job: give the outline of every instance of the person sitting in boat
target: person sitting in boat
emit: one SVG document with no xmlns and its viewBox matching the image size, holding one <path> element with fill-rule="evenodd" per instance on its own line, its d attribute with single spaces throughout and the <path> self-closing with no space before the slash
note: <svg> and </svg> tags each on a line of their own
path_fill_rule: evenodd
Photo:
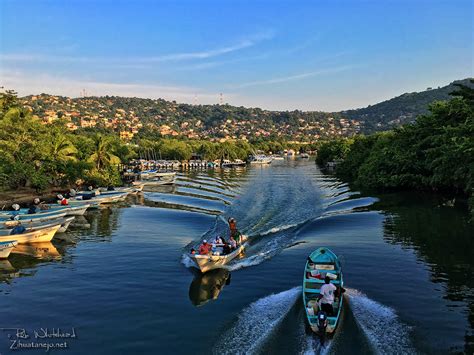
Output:
<svg viewBox="0 0 474 355">
<path fill-rule="evenodd" d="M 211 244 L 208 243 L 207 240 L 203 240 L 203 243 L 200 245 L 199 250 L 199 254 L 202 255 L 206 255 L 210 253 L 212 247 Z"/>
<path fill-rule="evenodd" d="M 230 231 L 230 235 L 233 236 L 239 246 L 242 242 L 242 238 L 241 234 L 238 230 L 236 224 L 236 220 L 233 218 L 229 218 L 228 221 Z"/>
<path fill-rule="evenodd" d="M 13 204 L 12 206 L 13 210 L 11 214 L 11 216 L 13 216 L 14 217 L 19 215 L 20 213 L 20 206 L 17 204 Z"/>
<path fill-rule="evenodd" d="M 230 247 L 232 252 L 233 251 L 237 248 L 237 242 L 231 234 L 228 244 Z"/>
<path fill-rule="evenodd" d="M 321 310 L 325 312 L 328 316 L 332 316 L 333 314 L 333 310 L 334 294 L 336 290 L 336 286 L 330 283 L 330 279 L 327 275 L 324 280 L 325 284 L 321 286 L 320 290 L 320 294 L 318 296 L 318 300 L 320 300 L 321 306 Z"/>
<path fill-rule="evenodd" d="M 40 200 L 40 199 L 36 197 L 33 201 L 33 205 L 37 207 L 37 213 L 40 210 L 47 210 L 49 209 L 49 205 L 45 203 L 46 202 Z"/>
<path fill-rule="evenodd" d="M 63 206 L 64 206 L 68 205 L 68 201 L 63 195 L 59 194 L 57 196 L 58 199 L 58 203 Z"/>
<path fill-rule="evenodd" d="M 191 255 L 195 255 L 196 253 L 196 251 L 193 247 L 190 252 Z"/>
<path fill-rule="evenodd" d="M 10 235 L 12 235 L 23 234 L 26 230 L 26 229 L 20 222 L 11 230 Z"/>
<path fill-rule="evenodd" d="M 37 207 L 33 204 L 28 208 L 27 214 L 34 214 L 38 212 L 38 211 Z"/>
</svg>

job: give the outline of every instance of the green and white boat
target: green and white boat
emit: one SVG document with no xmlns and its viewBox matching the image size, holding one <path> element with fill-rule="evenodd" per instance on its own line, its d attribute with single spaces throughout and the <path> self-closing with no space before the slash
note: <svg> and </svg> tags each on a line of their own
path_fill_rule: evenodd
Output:
<svg viewBox="0 0 474 355">
<path fill-rule="evenodd" d="M 343 275 L 340 260 L 331 250 L 325 247 L 321 247 L 312 252 L 308 258 L 305 267 L 303 281 L 303 301 L 308 322 L 313 332 L 319 334 L 323 340 L 327 333 L 333 334 L 340 320 L 343 307 Z M 332 315 L 321 310 L 321 306 L 318 300 L 321 288 L 325 283 L 325 276 L 330 277 L 330 283 L 336 286 Z"/>
</svg>

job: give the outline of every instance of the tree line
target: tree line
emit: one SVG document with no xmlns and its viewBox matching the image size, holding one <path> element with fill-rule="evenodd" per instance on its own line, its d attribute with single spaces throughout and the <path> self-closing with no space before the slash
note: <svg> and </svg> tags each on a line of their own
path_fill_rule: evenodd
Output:
<svg viewBox="0 0 474 355">
<path fill-rule="evenodd" d="M 40 191 L 52 187 L 66 187 L 80 184 L 98 186 L 117 185 L 122 184 L 118 166 L 136 158 L 186 160 L 197 154 L 203 159 L 212 160 L 224 158 L 245 160 L 249 155 L 259 151 L 268 152 L 276 152 L 286 149 L 304 150 L 315 149 L 316 145 L 299 144 L 283 141 L 268 141 L 261 139 L 252 142 L 242 141 L 211 142 L 203 140 L 173 139 L 165 138 L 151 132 L 139 135 L 130 143 L 123 142 L 116 134 L 112 134 L 106 130 L 82 129 L 73 132 L 66 129 L 66 121 L 60 119 L 50 124 L 45 124 L 25 106 L 14 91 L 8 90 L 0 94 L 0 190 L 13 190 L 24 187 L 30 187 Z"/>
<path fill-rule="evenodd" d="M 430 105 L 428 114 L 418 116 L 415 122 L 390 131 L 377 133 L 365 136 L 361 135 L 348 139 L 339 139 L 323 143 L 318 151 L 317 164 L 324 165 L 332 161 L 337 161 L 336 174 L 342 178 L 351 181 L 360 186 L 379 189 L 427 189 L 465 194 L 470 197 L 469 202 L 471 210 L 474 214 L 474 89 L 458 83 L 459 90 L 454 92 L 452 100 L 436 102 Z"/>
</svg>

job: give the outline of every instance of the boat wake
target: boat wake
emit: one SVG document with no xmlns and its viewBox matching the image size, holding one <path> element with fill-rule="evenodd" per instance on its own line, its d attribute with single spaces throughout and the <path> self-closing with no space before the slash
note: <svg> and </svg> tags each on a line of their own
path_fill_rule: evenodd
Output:
<svg viewBox="0 0 474 355">
<path fill-rule="evenodd" d="M 252 303 L 240 313 L 235 323 L 232 327 L 219 337 L 220 339 L 213 349 L 213 354 L 253 354 L 258 353 L 270 336 L 278 327 L 296 302 L 301 293 L 301 287 L 296 287 L 289 290 L 285 291 L 262 298 Z"/>
<path fill-rule="evenodd" d="M 369 298 L 360 291 L 353 289 L 347 289 L 346 294 L 349 298 L 349 303 L 355 319 L 358 325 L 366 335 L 374 351 L 379 354 L 414 354 L 415 350 L 410 341 L 410 327 L 402 323 L 393 309 L 387 306 L 381 304 Z"/>
</svg>

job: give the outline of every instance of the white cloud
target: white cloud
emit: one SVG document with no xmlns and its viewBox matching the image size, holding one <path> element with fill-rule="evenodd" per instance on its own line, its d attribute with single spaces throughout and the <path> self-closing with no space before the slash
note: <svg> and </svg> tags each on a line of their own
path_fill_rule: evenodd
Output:
<svg viewBox="0 0 474 355">
<path fill-rule="evenodd" d="M 111 57 L 94 57 L 55 55 L 48 54 L 0 53 L 0 61 L 19 63 L 17 62 L 50 62 L 59 63 L 64 62 L 69 63 L 73 62 L 84 63 L 98 63 L 117 64 L 121 65 L 130 64 L 168 62 L 173 62 L 191 60 L 197 60 L 213 58 L 255 46 L 260 42 L 274 37 L 274 32 L 271 30 L 253 35 L 234 44 L 208 50 L 193 52 L 175 53 L 157 56 L 121 58 Z"/>
<path fill-rule="evenodd" d="M 44 93 L 66 96 L 75 97 L 79 96 L 82 90 L 86 90 L 87 95 L 102 96 L 108 95 L 113 96 L 136 97 L 157 99 L 162 98 L 168 100 L 175 100 L 179 102 L 193 102 L 196 96 L 199 104 L 210 104 L 217 103 L 219 99 L 219 93 L 208 92 L 198 88 L 174 86 L 147 84 L 121 83 L 101 82 L 97 81 L 77 80 L 70 78 L 59 77 L 45 74 L 41 75 L 34 75 L 17 72 L 13 73 L 9 72 L 8 74 L 3 73 L 0 85 L 7 89 L 13 89 L 21 96 Z"/>
<path fill-rule="evenodd" d="M 318 71 L 303 73 L 284 77 L 280 77 L 263 80 L 244 83 L 232 85 L 231 87 L 235 89 L 261 85 L 266 85 L 285 82 L 291 81 L 298 80 L 310 77 L 327 74 L 340 72 L 348 70 L 352 68 L 352 66 L 342 66 L 340 67 L 323 69 Z"/>
</svg>

